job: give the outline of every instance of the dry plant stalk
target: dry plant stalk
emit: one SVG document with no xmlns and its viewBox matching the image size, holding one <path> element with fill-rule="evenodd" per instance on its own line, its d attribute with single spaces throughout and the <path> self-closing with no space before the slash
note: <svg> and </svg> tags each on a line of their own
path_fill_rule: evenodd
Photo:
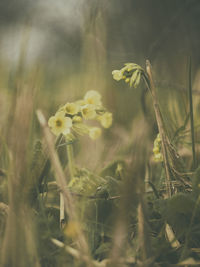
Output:
<svg viewBox="0 0 200 267">
<path fill-rule="evenodd" d="M 60 227 L 63 228 L 64 228 L 65 224 L 65 212 L 64 214 L 65 209 L 64 202 L 64 198 L 62 192 L 60 192 Z"/>
<path fill-rule="evenodd" d="M 172 195 L 172 188 L 173 190 L 172 183 L 172 179 L 169 177 L 171 176 L 183 186 L 185 190 L 191 191 L 191 184 L 190 179 L 187 173 L 183 172 L 182 169 L 184 169 L 178 153 L 170 141 L 166 130 L 160 109 L 160 108 L 156 93 L 156 90 L 153 78 L 151 65 L 149 61 L 147 59 L 146 64 L 146 70 L 148 77 L 147 79 L 145 76 L 145 81 L 149 90 L 150 90 L 152 96 L 154 109 L 161 140 L 161 144 L 164 164 L 166 176 L 166 181 L 167 197 L 171 197 Z M 148 78 L 148 83 L 147 81 Z"/>
<path fill-rule="evenodd" d="M 166 145 L 167 141 L 167 137 L 165 133 L 164 124 L 160 109 L 158 100 L 157 98 L 155 86 L 152 73 L 151 65 L 149 61 L 147 59 L 146 64 L 146 71 L 148 76 L 149 82 L 148 89 L 149 87 L 152 96 L 154 109 L 156 117 L 158 127 L 160 135 L 161 140 L 161 144 L 163 156 L 164 164 L 166 175 L 166 182 L 167 196 L 170 197 L 172 196 L 171 182 L 170 175 L 170 170 L 168 161 L 168 157 Z"/>
<path fill-rule="evenodd" d="M 40 110 L 37 110 L 37 116 L 40 124 L 42 128 L 45 139 L 49 153 L 49 156 L 53 167 L 55 171 L 55 175 L 56 181 L 61 192 L 63 196 L 65 210 L 69 217 L 69 221 L 74 222 L 78 222 L 78 217 L 75 210 L 75 206 L 71 195 L 68 189 L 64 173 L 61 166 L 58 156 L 54 147 L 54 142 L 52 136 L 48 127 L 44 116 Z M 80 254 L 82 258 L 86 263 L 88 267 L 92 267 L 93 265 L 90 254 L 87 242 L 83 232 L 81 228 L 76 229 L 78 232 L 76 236 L 76 243 L 80 252 Z"/>
</svg>

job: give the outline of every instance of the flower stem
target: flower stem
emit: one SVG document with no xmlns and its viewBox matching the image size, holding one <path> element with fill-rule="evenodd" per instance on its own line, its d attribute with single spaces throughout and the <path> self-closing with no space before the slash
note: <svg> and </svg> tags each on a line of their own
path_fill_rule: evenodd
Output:
<svg viewBox="0 0 200 267">
<path fill-rule="evenodd" d="M 149 90 L 150 90 L 153 101 L 153 104 L 156 117 L 157 124 L 161 139 L 161 144 L 163 156 L 164 163 L 166 176 L 166 186 L 167 196 L 170 197 L 172 196 L 171 185 L 170 173 L 168 159 L 168 155 L 166 146 L 167 136 L 165 133 L 165 129 L 162 116 L 160 110 L 160 108 L 156 93 L 153 77 L 151 68 L 151 64 L 150 63 L 147 59 L 146 64 L 146 69 L 148 77 L 145 81 L 147 84 Z"/>
<path fill-rule="evenodd" d="M 67 147 L 68 164 L 69 168 L 70 176 L 71 180 L 75 175 L 75 170 L 74 159 L 73 146 L 72 144 L 68 144 Z"/>
</svg>

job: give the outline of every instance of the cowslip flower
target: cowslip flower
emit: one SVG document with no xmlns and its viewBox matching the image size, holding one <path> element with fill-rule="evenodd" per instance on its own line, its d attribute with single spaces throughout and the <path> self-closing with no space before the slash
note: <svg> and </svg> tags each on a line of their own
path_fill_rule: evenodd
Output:
<svg viewBox="0 0 200 267">
<path fill-rule="evenodd" d="M 126 65 L 120 70 L 116 70 L 112 71 L 113 79 L 117 81 L 124 80 L 125 80 L 125 82 L 130 84 L 130 87 L 132 87 L 132 86 L 136 88 L 139 84 L 141 79 L 141 74 L 144 73 L 144 70 L 138 65 L 134 63 L 127 63 L 123 64 Z"/>
<path fill-rule="evenodd" d="M 163 156 L 161 150 L 161 140 L 160 135 L 159 133 L 154 141 L 153 154 L 154 152 L 154 161 L 158 162 L 162 162 L 163 160 Z"/>
<path fill-rule="evenodd" d="M 77 115 L 72 118 L 73 123 L 78 123 L 82 122 L 82 117 L 81 116 L 77 116 Z"/>
<path fill-rule="evenodd" d="M 101 135 L 102 131 L 99 127 L 92 127 L 91 129 L 90 127 L 89 133 L 89 137 L 94 140 L 98 139 Z"/>
<path fill-rule="evenodd" d="M 80 108 L 80 106 L 78 104 L 74 103 L 68 103 L 64 105 L 63 110 L 64 112 L 65 110 L 66 114 L 75 115 L 79 112 Z"/>
<path fill-rule="evenodd" d="M 70 129 L 72 126 L 72 122 L 71 118 L 67 117 L 65 117 L 65 112 L 61 111 L 55 114 L 55 116 L 50 117 L 48 121 L 48 124 L 51 129 L 52 132 L 57 136 L 61 134 L 65 135 L 70 133 Z"/>
<path fill-rule="evenodd" d="M 123 72 L 124 71 L 118 70 L 113 70 L 112 72 L 113 78 L 114 80 L 119 81 L 124 78 L 123 75 L 124 77 Z"/>
<path fill-rule="evenodd" d="M 90 90 L 85 94 L 84 99 L 81 99 L 74 102 L 68 102 L 64 105 L 58 109 L 56 115 L 51 117 L 48 122 L 52 132 L 56 135 L 63 134 L 69 140 L 75 140 L 76 134 L 83 135 L 87 134 L 90 138 L 94 140 L 98 138 L 101 134 L 101 129 L 97 127 L 92 127 L 89 125 L 87 125 L 87 120 L 95 120 L 99 121 L 101 125 L 105 128 L 109 128 L 112 123 L 112 114 L 106 110 L 106 109 L 102 104 L 101 100 L 101 96 L 98 92 L 94 90 Z"/>
<path fill-rule="evenodd" d="M 103 127 L 105 128 L 109 128 L 112 124 L 112 113 L 108 112 L 106 112 L 102 115 L 97 117 L 99 118 L 98 119 Z"/>
<path fill-rule="evenodd" d="M 84 105 L 81 109 L 81 113 L 84 119 L 88 120 L 93 119 L 95 119 L 96 115 L 96 110 L 95 105 L 91 104 L 88 104 Z"/>
<path fill-rule="evenodd" d="M 157 162 L 163 162 L 163 157 L 161 153 L 157 153 L 159 154 L 154 154 L 154 161 Z"/>
<path fill-rule="evenodd" d="M 94 90 L 91 90 L 87 92 L 84 97 L 84 102 L 85 100 L 86 104 L 90 104 L 98 106 L 101 106 L 102 104 L 101 100 L 101 96 L 98 92 Z"/>
</svg>

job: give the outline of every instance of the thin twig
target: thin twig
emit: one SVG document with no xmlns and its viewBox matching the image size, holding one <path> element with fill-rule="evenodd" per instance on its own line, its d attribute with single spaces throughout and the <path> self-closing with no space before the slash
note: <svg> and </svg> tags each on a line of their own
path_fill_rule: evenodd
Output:
<svg viewBox="0 0 200 267">
<path fill-rule="evenodd" d="M 74 161 L 73 148 L 72 144 L 68 144 L 67 147 L 67 148 L 68 164 L 70 176 L 71 179 L 73 179 L 75 175 L 75 170 Z"/>
</svg>

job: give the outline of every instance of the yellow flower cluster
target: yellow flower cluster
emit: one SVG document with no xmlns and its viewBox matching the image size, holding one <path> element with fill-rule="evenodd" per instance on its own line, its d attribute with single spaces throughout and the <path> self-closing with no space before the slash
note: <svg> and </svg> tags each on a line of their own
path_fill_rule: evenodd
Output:
<svg viewBox="0 0 200 267">
<path fill-rule="evenodd" d="M 141 77 L 141 74 L 144 73 L 144 70 L 138 65 L 134 63 L 126 63 L 124 67 L 122 69 L 118 70 L 114 70 L 112 71 L 113 79 L 117 81 L 121 80 L 125 80 L 125 82 L 130 84 L 130 87 L 132 87 L 132 86 L 136 88 L 139 85 Z"/>
<path fill-rule="evenodd" d="M 87 92 L 82 100 L 74 101 L 76 102 L 67 103 L 58 110 L 55 115 L 48 120 L 48 124 L 52 132 L 57 136 L 61 134 L 65 135 L 69 139 L 74 138 L 73 132 L 81 135 L 88 134 L 90 138 L 94 140 L 100 137 L 102 132 L 101 128 L 97 127 L 92 127 L 86 124 L 86 120 L 96 120 L 100 122 L 101 126 L 105 128 L 109 128 L 112 124 L 112 113 L 108 112 L 102 105 L 101 96 L 97 91 L 92 90 Z"/>
<path fill-rule="evenodd" d="M 154 160 L 157 162 L 162 162 L 163 160 L 163 156 L 161 150 L 161 140 L 160 135 L 159 133 L 154 141 L 153 154 L 154 152 Z"/>
</svg>

